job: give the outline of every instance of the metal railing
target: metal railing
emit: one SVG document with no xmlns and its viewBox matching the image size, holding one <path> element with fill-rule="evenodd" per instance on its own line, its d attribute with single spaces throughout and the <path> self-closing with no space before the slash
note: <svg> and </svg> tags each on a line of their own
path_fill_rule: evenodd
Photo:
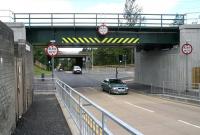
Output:
<svg viewBox="0 0 200 135">
<path fill-rule="evenodd" d="M 7 22 L 14 22 L 14 12 L 13 12 L 10 10 L 0 10 L 0 21 Z"/>
<path fill-rule="evenodd" d="M 200 12 L 188 12 L 190 13 L 186 13 L 185 16 L 185 23 L 188 24 L 200 24 Z"/>
<path fill-rule="evenodd" d="M 136 20 L 131 20 L 132 17 L 133 19 L 134 14 L 113 13 L 13 13 L 9 17 L 13 18 L 14 22 L 21 22 L 25 24 L 25 26 L 30 26 L 28 27 L 35 26 L 74 26 L 72 27 L 81 26 L 96 26 L 96 27 L 104 23 L 109 26 L 126 27 L 176 27 L 180 25 L 184 24 L 184 14 L 139 14 Z"/>
<path fill-rule="evenodd" d="M 123 135 L 129 135 L 127 134 L 134 135 L 143 135 L 140 132 L 124 122 L 109 112 L 99 106 L 78 92 L 63 82 L 59 80 L 56 80 L 56 89 L 58 94 L 65 106 L 69 112 L 72 118 L 79 130 L 80 134 L 81 135 L 110 135 L 114 134 Z"/>
<path fill-rule="evenodd" d="M 150 93 L 153 94 L 158 94 L 167 95 L 175 97 L 179 97 L 190 100 L 199 101 L 200 101 L 200 84 L 198 83 L 190 83 L 188 84 L 180 82 L 168 81 L 163 81 L 163 83 L 159 86 L 155 86 L 151 85 L 150 89 Z"/>
</svg>

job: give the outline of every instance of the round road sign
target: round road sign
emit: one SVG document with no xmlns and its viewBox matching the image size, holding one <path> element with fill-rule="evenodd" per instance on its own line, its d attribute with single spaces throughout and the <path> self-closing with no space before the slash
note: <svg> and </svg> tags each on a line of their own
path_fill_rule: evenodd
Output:
<svg viewBox="0 0 200 135">
<path fill-rule="evenodd" d="M 56 56 L 58 52 L 58 48 L 54 45 L 50 44 L 47 49 L 47 54 L 52 57 Z"/>
<path fill-rule="evenodd" d="M 104 35 L 106 35 L 108 32 L 108 27 L 104 24 L 102 24 L 102 25 L 98 27 L 98 30 L 99 34 Z"/>
<path fill-rule="evenodd" d="M 183 54 L 189 55 L 188 54 L 192 53 L 193 47 L 192 49 L 192 45 L 188 44 L 184 44 L 182 47 L 182 50 Z"/>
</svg>

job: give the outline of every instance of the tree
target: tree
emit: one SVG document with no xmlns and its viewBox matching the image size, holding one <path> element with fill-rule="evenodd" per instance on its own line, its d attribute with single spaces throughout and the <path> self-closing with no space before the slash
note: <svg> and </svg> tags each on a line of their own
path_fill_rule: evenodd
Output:
<svg viewBox="0 0 200 135">
<path fill-rule="evenodd" d="M 137 1 L 135 0 L 126 0 L 124 11 L 124 17 L 127 21 L 127 24 L 130 26 L 135 26 L 138 22 L 139 20 L 140 22 L 144 20 L 145 19 L 140 16 L 140 15 L 142 11 L 142 9 L 139 5 L 135 3 Z"/>
<path fill-rule="evenodd" d="M 34 61 L 35 63 L 35 59 L 36 60 L 45 65 L 48 67 L 49 70 L 51 62 L 51 57 L 49 56 L 47 56 L 46 52 L 45 54 L 45 49 L 40 47 L 34 47 L 33 49 Z M 56 60 L 55 58 L 54 63 L 55 66 L 58 65 L 59 62 L 57 58 Z"/>
<path fill-rule="evenodd" d="M 173 22 L 173 25 L 183 25 L 184 23 L 184 16 L 179 14 L 176 14 L 175 18 Z"/>
<path fill-rule="evenodd" d="M 128 56 L 127 57 L 127 64 L 130 64 L 131 62 L 131 58 L 132 52 L 130 48 L 96 48 L 98 49 L 93 49 L 94 57 L 94 65 L 118 65 L 119 63 L 119 55 L 123 56 L 124 55 Z"/>
</svg>

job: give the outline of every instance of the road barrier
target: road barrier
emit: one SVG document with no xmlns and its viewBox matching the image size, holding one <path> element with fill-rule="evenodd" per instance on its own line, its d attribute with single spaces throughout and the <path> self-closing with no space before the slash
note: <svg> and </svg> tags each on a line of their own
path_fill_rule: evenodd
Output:
<svg viewBox="0 0 200 135">
<path fill-rule="evenodd" d="M 60 80 L 56 80 L 55 83 L 57 92 L 61 100 L 70 114 L 72 118 L 79 130 L 80 134 L 81 135 L 114 135 L 112 134 L 119 135 L 129 135 L 127 134 L 134 135 L 143 135 L 142 133 L 135 129 L 118 118 L 116 117 L 112 114 L 90 100 Z"/>
</svg>

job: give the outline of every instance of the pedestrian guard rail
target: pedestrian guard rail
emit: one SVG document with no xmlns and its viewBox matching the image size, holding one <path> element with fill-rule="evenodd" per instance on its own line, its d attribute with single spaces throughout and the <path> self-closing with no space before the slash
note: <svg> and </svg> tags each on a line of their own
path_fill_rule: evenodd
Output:
<svg viewBox="0 0 200 135">
<path fill-rule="evenodd" d="M 177 97 L 179 97 L 192 100 L 199 101 L 200 101 L 200 84 L 198 83 L 186 83 L 182 82 L 168 81 L 164 81 L 160 84 L 156 84 L 158 85 L 152 84 L 150 85 L 149 89 L 151 94 L 159 94 L 172 96 Z"/>
<path fill-rule="evenodd" d="M 63 82 L 63 81 L 56 79 L 55 82 L 56 88 L 58 95 L 63 103 L 70 114 L 77 127 L 79 130 L 80 135 L 143 135 L 143 134 L 134 128 L 124 122 L 115 116 L 92 101 Z"/>
</svg>

